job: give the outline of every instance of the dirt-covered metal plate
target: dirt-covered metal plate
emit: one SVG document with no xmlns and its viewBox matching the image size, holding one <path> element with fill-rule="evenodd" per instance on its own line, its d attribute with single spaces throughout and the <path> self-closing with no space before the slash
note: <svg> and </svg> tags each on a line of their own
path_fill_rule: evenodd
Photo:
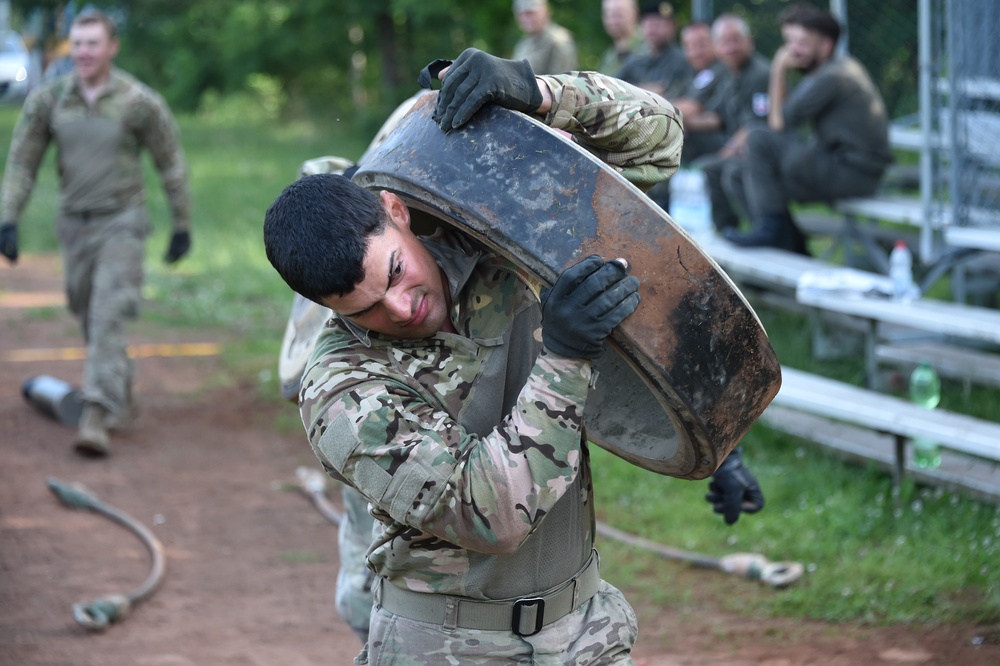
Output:
<svg viewBox="0 0 1000 666">
<path fill-rule="evenodd" d="M 664 211 L 615 171 L 564 136 L 528 116 L 491 105 L 481 110 L 464 128 L 445 133 L 431 120 L 436 94 L 424 95 L 391 133 L 369 153 L 353 181 L 369 189 L 394 191 L 413 209 L 472 235 L 496 252 L 511 259 L 542 284 L 551 284 L 561 270 L 590 254 L 626 258 L 640 281 L 641 306 L 613 333 L 611 349 L 596 365 L 600 376 L 585 408 L 588 436 L 594 443 L 647 470 L 679 478 L 698 479 L 711 475 L 763 411 L 780 387 L 780 366 L 759 319 L 731 280 Z"/>
</svg>

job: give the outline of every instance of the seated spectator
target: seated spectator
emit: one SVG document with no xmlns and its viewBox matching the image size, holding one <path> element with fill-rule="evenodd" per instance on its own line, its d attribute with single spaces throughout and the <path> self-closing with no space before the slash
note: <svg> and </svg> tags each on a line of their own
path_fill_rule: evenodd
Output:
<svg viewBox="0 0 1000 666">
<path fill-rule="evenodd" d="M 603 52 L 597 71 L 613 76 L 617 75 L 629 57 L 646 53 L 646 47 L 638 30 L 639 12 L 637 0 L 602 0 L 602 25 L 613 43 Z"/>
<path fill-rule="evenodd" d="M 720 101 L 715 107 L 704 109 L 697 117 L 684 116 L 685 126 L 693 125 L 707 131 L 716 126 L 726 139 L 717 153 L 699 159 L 697 165 L 704 171 L 712 209 L 713 224 L 717 230 L 738 226 L 739 218 L 733 204 L 743 211 L 747 210 L 741 182 L 731 176 L 742 169 L 746 151 L 746 137 L 752 127 L 766 127 L 770 104 L 768 95 L 770 71 L 770 62 L 755 51 L 753 37 L 745 20 L 733 14 L 723 14 L 716 19 L 712 27 L 713 49 L 726 71 L 725 82 L 718 97 Z M 741 187 L 726 187 L 735 180 Z"/>
<path fill-rule="evenodd" d="M 724 101 L 720 92 L 724 90 L 725 68 L 717 59 L 712 40 L 712 27 L 706 22 L 694 22 L 681 29 L 681 44 L 684 55 L 694 74 L 676 99 L 671 100 L 675 107 L 682 112 L 685 130 L 685 140 L 682 158 L 682 165 L 689 163 L 701 156 L 718 151 L 724 145 L 725 139 L 718 109 Z"/>
<path fill-rule="evenodd" d="M 864 67 L 855 58 L 834 54 L 841 27 L 830 13 L 809 5 L 796 5 L 783 12 L 781 22 L 784 45 L 777 50 L 771 66 L 769 128 L 753 129 L 747 137 L 745 167 L 740 172 L 752 229 L 744 234 L 731 227 L 723 232 L 728 240 L 742 246 L 770 246 L 807 254 L 805 238 L 794 222 L 788 207 L 790 202 L 829 201 L 847 197 L 872 195 L 892 158 L 888 140 L 888 121 L 882 97 Z M 794 69 L 806 75 L 789 94 L 787 74 Z M 813 137 L 804 140 L 795 130 L 808 124 Z"/>
<path fill-rule="evenodd" d="M 642 55 L 634 55 L 627 60 L 616 77 L 665 97 L 669 100 L 675 99 L 693 77 L 693 71 L 675 41 L 677 29 L 672 6 L 669 2 L 654 2 L 644 5 L 641 11 L 640 26 L 648 52 Z"/>
<path fill-rule="evenodd" d="M 527 59 L 535 74 L 558 74 L 578 69 L 578 59 L 575 41 L 571 33 L 567 29 L 552 22 L 548 0 L 514 0 L 513 8 L 516 20 L 520 29 L 524 34 L 514 47 L 513 60 Z"/>
</svg>

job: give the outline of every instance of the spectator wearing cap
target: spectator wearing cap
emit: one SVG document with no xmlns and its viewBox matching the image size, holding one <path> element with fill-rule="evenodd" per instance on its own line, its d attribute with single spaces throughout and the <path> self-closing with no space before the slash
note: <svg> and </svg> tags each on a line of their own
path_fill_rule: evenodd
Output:
<svg viewBox="0 0 1000 666">
<path fill-rule="evenodd" d="M 639 9 L 637 0 L 602 0 L 601 6 L 603 27 L 613 43 L 603 52 L 597 71 L 613 76 L 617 75 L 630 56 L 646 54 L 647 50 L 645 43 L 638 30 L 639 20 Z"/>
<path fill-rule="evenodd" d="M 564 73 L 578 69 L 578 59 L 575 41 L 571 32 L 565 28 L 552 22 L 548 0 L 514 0 L 513 9 L 517 23 L 523 35 L 514 47 L 513 60 L 527 60 L 536 75 Z"/>
<path fill-rule="evenodd" d="M 784 45 L 775 53 L 770 70 L 768 128 L 753 129 L 748 135 L 746 165 L 740 172 L 752 229 L 744 234 L 731 228 L 724 231 L 725 238 L 740 246 L 771 246 L 807 254 L 805 239 L 789 212 L 789 202 L 831 201 L 841 198 L 872 195 L 893 158 L 888 144 L 888 119 L 882 97 L 864 67 L 855 58 L 834 54 L 842 27 L 830 13 L 802 3 L 783 12 L 781 22 Z M 792 69 L 806 74 L 789 93 L 787 77 Z M 803 139 L 796 130 L 807 125 L 811 130 L 811 138 Z"/>
<path fill-rule="evenodd" d="M 618 74 L 618 78 L 663 96 L 670 100 L 677 98 L 693 76 L 694 72 L 675 42 L 677 27 L 672 6 L 669 2 L 652 2 L 643 6 L 641 12 L 640 27 L 648 50 L 647 54 L 633 56 L 627 60 Z"/>
</svg>

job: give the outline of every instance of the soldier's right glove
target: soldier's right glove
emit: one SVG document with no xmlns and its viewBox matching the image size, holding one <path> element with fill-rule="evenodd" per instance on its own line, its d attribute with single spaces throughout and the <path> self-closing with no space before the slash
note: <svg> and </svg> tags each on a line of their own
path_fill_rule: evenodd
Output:
<svg viewBox="0 0 1000 666">
<path fill-rule="evenodd" d="M 527 60 L 517 61 L 503 59 L 473 48 L 465 50 L 449 68 L 443 81 L 433 118 L 445 130 L 459 128 L 470 120 L 474 113 L 487 103 L 491 101 L 511 110 L 534 113 L 544 100 L 533 71 Z"/>
<path fill-rule="evenodd" d="M 8 259 L 11 264 L 15 264 L 18 258 L 18 242 L 17 225 L 13 223 L 5 223 L 0 226 L 0 253 Z"/>
<path fill-rule="evenodd" d="M 626 263 L 618 260 L 605 262 L 594 254 L 561 272 L 551 289 L 543 289 L 541 295 L 543 345 L 551 352 L 562 356 L 594 360 L 603 352 L 605 341 L 615 327 L 636 310 L 639 303 L 638 287 L 640 282 L 636 277 L 627 275 Z"/>
</svg>

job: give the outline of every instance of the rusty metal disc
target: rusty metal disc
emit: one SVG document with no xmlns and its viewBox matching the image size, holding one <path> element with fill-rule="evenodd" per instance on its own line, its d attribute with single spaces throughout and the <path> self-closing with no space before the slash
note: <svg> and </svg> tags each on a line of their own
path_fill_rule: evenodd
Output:
<svg viewBox="0 0 1000 666">
<path fill-rule="evenodd" d="M 666 213 L 618 173 L 564 136 L 530 117 L 492 105 L 483 108 L 464 128 L 445 133 L 431 119 L 436 95 L 424 95 L 381 144 L 369 153 L 353 181 L 366 188 L 395 192 L 412 208 L 468 233 L 545 284 L 551 284 L 559 272 L 589 254 L 626 258 L 641 283 L 639 309 L 614 331 L 611 349 L 595 366 L 600 374 L 585 411 L 589 438 L 598 445 L 647 470 L 680 478 L 707 478 L 736 445 L 778 391 L 781 368 L 758 317 L 729 278 Z"/>
</svg>

